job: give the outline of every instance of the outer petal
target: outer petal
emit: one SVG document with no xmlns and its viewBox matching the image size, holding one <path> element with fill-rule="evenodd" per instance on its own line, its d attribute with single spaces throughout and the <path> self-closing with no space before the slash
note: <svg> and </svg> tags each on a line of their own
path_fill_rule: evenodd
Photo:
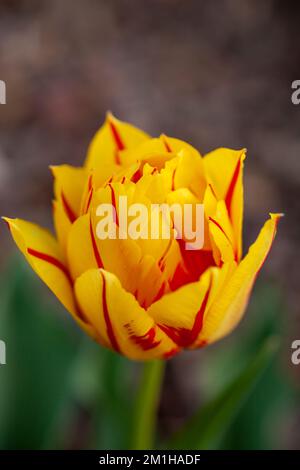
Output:
<svg viewBox="0 0 300 470">
<path fill-rule="evenodd" d="M 65 210 L 61 201 L 53 200 L 53 206 L 52 204 L 53 214 L 53 218 L 54 226 L 58 241 L 63 250 L 64 253 L 66 253 L 68 235 L 72 224 Z"/>
<path fill-rule="evenodd" d="M 95 327 L 99 336 L 99 340 L 105 345 L 127 356 L 132 359 L 142 360 L 147 359 L 168 357 L 172 354 L 175 354 L 179 349 L 167 335 L 156 325 L 154 321 L 138 303 L 133 295 L 124 290 L 116 276 L 108 272 L 101 269 L 94 269 L 86 272 L 76 280 L 75 287 L 75 292 L 80 306 L 86 316 Z"/>
<path fill-rule="evenodd" d="M 228 280 L 215 300 L 207 311 L 204 317 L 204 325 L 197 341 L 197 345 L 214 342 L 231 332 L 241 319 L 245 311 L 252 288 L 259 271 L 263 264 L 270 250 L 276 231 L 278 221 L 281 216 L 280 214 L 271 214 L 271 218 L 264 225 L 256 241 L 250 248 L 248 253 Z"/>
<path fill-rule="evenodd" d="M 69 233 L 67 247 L 68 264 L 69 264 L 71 275 L 74 280 L 84 272 L 92 268 L 103 267 L 102 261 L 99 253 L 97 249 L 94 232 L 92 230 L 92 226 L 90 214 L 85 214 L 77 219 L 72 226 Z"/>
<path fill-rule="evenodd" d="M 214 243 L 219 250 L 222 261 L 226 263 L 232 261 L 233 259 L 237 261 L 238 260 L 237 249 L 235 245 L 235 241 L 231 224 L 229 218 L 227 208 L 224 201 L 217 201 L 217 207 L 214 215 L 209 217 L 208 220 L 210 237 L 212 237 Z"/>
<path fill-rule="evenodd" d="M 237 151 L 224 148 L 220 148 L 211 152 L 204 157 L 203 161 L 208 180 L 212 185 L 218 199 L 225 200 L 230 218 L 232 223 L 237 245 L 237 251 L 238 259 L 240 259 L 242 250 L 242 233 L 243 205 L 243 162 L 245 158 L 245 149 Z"/>
<path fill-rule="evenodd" d="M 124 150 L 129 149 L 138 145 L 150 137 L 147 134 L 129 124 L 120 121 L 108 113 L 104 124 L 95 135 L 89 147 L 85 166 L 89 168 L 95 168 L 101 166 L 107 167 L 109 164 L 113 168 L 117 165 L 121 165 L 122 163 L 120 153 Z"/>
<path fill-rule="evenodd" d="M 148 313 L 173 340 L 181 347 L 188 347 L 193 344 L 202 328 L 203 316 L 208 304 L 209 298 L 211 294 L 212 284 L 212 270 L 207 270 L 205 274 L 201 277 L 200 281 L 188 284 L 178 289 L 174 292 L 165 295 L 159 300 L 151 305 L 148 309 Z"/>
<path fill-rule="evenodd" d="M 87 171 L 83 168 L 79 168 L 66 165 L 59 166 L 52 166 L 51 168 L 54 178 L 54 191 L 55 199 L 53 203 L 53 211 L 54 225 L 58 240 L 65 251 L 66 249 L 67 239 L 70 228 L 72 224 L 80 214 L 82 196 L 87 176 Z"/>
<path fill-rule="evenodd" d="M 18 247 L 34 270 L 56 296 L 84 330 L 93 337 L 95 336 L 92 328 L 79 318 L 75 299 L 73 293 L 72 283 L 59 246 L 53 236 L 46 230 L 32 223 L 19 219 L 13 219 L 3 218 L 8 224 L 12 235 Z"/>
<path fill-rule="evenodd" d="M 87 177 L 87 173 L 85 169 L 80 167 L 73 167 L 69 165 L 51 166 L 51 168 L 54 178 L 54 192 L 56 200 L 60 201 L 71 223 L 80 215 L 81 201 L 84 187 Z"/>
</svg>

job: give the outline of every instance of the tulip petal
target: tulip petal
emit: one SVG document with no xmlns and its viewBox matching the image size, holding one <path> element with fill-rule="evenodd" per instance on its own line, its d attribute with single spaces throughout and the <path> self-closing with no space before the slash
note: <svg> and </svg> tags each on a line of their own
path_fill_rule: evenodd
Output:
<svg viewBox="0 0 300 470">
<path fill-rule="evenodd" d="M 72 224 L 80 214 L 81 202 L 83 191 L 87 177 L 86 170 L 82 168 L 73 167 L 68 165 L 63 165 L 59 166 L 54 166 L 50 167 L 54 177 L 54 191 L 55 199 L 53 202 L 53 216 L 55 229 L 58 240 L 64 251 L 66 254 L 67 238 Z"/>
<path fill-rule="evenodd" d="M 234 260 L 238 261 L 237 248 L 235 245 L 232 226 L 228 215 L 228 211 L 226 205 L 224 201 L 218 201 L 215 214 L 213 216 L 209 216 L 208 219 L 210 237 L 212 237 L 213 241 L 219 250 L 221 259 L 225 263 Z"/>
<path fill-rule="evenodd" d="M 3 218 L 8 224 L 14 240 L 20 250 L 32 268 L 56 296 L 64 306 L 72 315 L 83 330 L 84 329 L 90 336 L 94 337 L 94 330 L 80 318 L 73 293 L 72 282 L 62 254 L 59 245 L 51 233 L 35 224 L 19 219 L 15 219 Z"/>
<path fill-rule="evenodd" d="M 182 140 L 175 138 L 163 134 L 159 137 L 163 141 L 166 151 L 172 153 L 179 153 L 183 150 L 190 154 L 195 160 L 197 160 L 202 157 L 201 156 L 199 152 L 193 146 L 186 142 Z"/>
<path fill-rule="evenodd" d="M 98 251 L 92 226 L 90 214 L 86 214 L 78 218 L 71 227 L 68 238 L 67 253 L 70 270 L 73 281 L 84 272 L 90 269 L 100 267 L 98 268 L 104 267 Z"/>
<path fill-rule="evenodd" d="M 59 166 L 52 166 L 50 167 L 54 177 L 54 189 L 55 199 L 61 203 L 71 223 L 80 215 L 81 201 L 85 183 L 87 178 L 87 173 L 85 169 L 80 167 L 73 167 L 69 165 L 61 165 Z"/>
<path fill-rule="evenodd" d="M 260 270 L 271 248 L 276 232 L 277 225 L 281 214 L 271 214 L 270 218 L 264 225 L 260 232 L 259 236 L 250 248 L 248 253 L 238 266 L 221 290 L 215 300 L 205 314 L 203 328 L 197 340 L 197 345 L 213 342 L 230 333 L 239 322 L 244 314 L 253 285 Z"/>
<path fill-rule="evenodd" d="M 166 254 L 170 240 L 152 240 L 152 244 L 149 240 L 135 240 L 130 237 L 125 228 L 122 234 L 125 238 L 120 237 L 118 230 L 122 227 L 121 219 L 124 215 L 119 206 L 119 196 L 124 195 L 128 196 L 128 206 L 133 202 L 140 201 L 147 205 L 149 201 L 143 197 L 142 192 L 136 195 L 136 186 L 132 183 L 125 184 L 114 183 L 102 188 L 95 193 L 94 205 L 91 210 L 92 226 L 96 245 L 104 268 L 117 276 L 120 280 L 123 287 L 128 291 L 134 294 L 142 306 L 147 306 L 167 288 L 166 279 L 162 274 L 159 263 Z M 95 208 L 104 203 L 108 203 L 113 205 L 116 211 L 115 221 L 112 225 L 114 232 L 111 237 L 106 234 L 104 239 L 100 239 L 97 234 L 99 219 Z M 169 268 L 172 264 L 168 262 Z"/>
<path fill-rule="evenodd" d="M 98 131 L 93 138 L 89 147 L 87 157 L 85 164 L 86 168 L 96 168 L 103 165 L 106 169 L 110 165 L 114 167 L 122 164 L 121 157 L 121 152 L 132 147 L 137 146 L 150 137 L 147 134 L 131 125 L 117 119 L 109 113 L 108 113 L 104 124 Z"/>
<path fill-rule="evenodd" d="M 158 264 L 152 256 L 148 255 L 142 255 L 139 245 L 133 240 L 129 239 L 110 239 L 100 240 L 96 238 L 96 245 L 105 269 L 116 275 L 125 289 L 135 295 L 141 305 L 148 306 L 152 301 L 163 293 L 162 289 L 167 288 L 167 285 Z"/>
<path fill-rule="evenodd" d="M 160 170 L 162 169 L 167 161 L 176 156 L 176 153 L 168 153 L 165 146 L 164 142 L 159 138 L 149 138 L 136 147 L 122 151 L 121 156 L 122 160 L 122 164 L 127 166 L 138 160 L 144 163 L 148 162 L 149 163 Z"/>
<path fill-rule="evenodd" d="M 175 354 L 179 349 L 169 337 L 156 325 L 154 321 L 138 303 L 133 295 L 124 290 L 116 276 L 102 269 L 94 269 L 86 272 L 76 280 L 75 287 L 76 296 L 80 306 L 85 315 L 95 327 L 102 343 L 132 359 L 141 360 L 168 357 L 172 354 Z"/>
<path fill-rule="evenodd" d="M 245 158 L 245 149 L 237 151 L 224 148 L 220 148 L 211 152 L 204 156 L 203 161 L 208 180 L 212 185 L 218 200 L 225 200 L 230 218 L 232 223 L 237 245 L 237 253 L 238 259 L 240 259 L 242 250 L 242 232 L 243 210 L 243 162 Z"/>
<path fill-rule="evenodd" d="M 199 202 L 203 200 L 204 193 L 206 188 L 206 180 L 204 171 L 203 160 L 195 149 L 193 149 L 193 152 L 189 151 L 184 147 L 178 154 L 178 162 L 176 166 L 173 170 L 173 184 L 172 191 L 181 188 L 185 188 L 190 189 L 195 196 L 199 199 Z M 166 163 L 166 169 L 173 164 L 174 159 Z"/>
<path fill-rule="evenodd" d="M 151 305 L 147 310 L 149 314 L 154 320 L 170 337 L 177 344 L 181 347 L 189 347 L 197 338 L 202 327 L 203 316 L 207 306 L 211 292 L 213 279 L 213 270 L 207 270 L 198 282 L 191 283 L 184 286 L 171 293 L 166 294 L 159 300 Z"/>
<path fill-rule="evenodd" d="M 55 231 L 59 243 L 62 248 L 65 255 L 66 255 L 68 235 L 72 224 L 69 219 L 61 202 L 56 200 L 52 200 L 53 214 L 53 219 Z"/>
</svg>

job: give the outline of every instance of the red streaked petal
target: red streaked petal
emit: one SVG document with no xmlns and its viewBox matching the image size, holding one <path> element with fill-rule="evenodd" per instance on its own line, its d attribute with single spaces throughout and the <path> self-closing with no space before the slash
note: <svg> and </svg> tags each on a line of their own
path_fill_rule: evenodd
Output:
<svg viewBox="0 0 300 470">
<path fill-rule="evenodd" d="M 64 209 L 71 223 L 72 223 L 76 220 L 76 216 L 68 202 L 62 190 L 61 192 L 61 197 Z"/>
<path fill-rule="evenodd" d="M 97 264 L 99 268 L 103 268 L 103 263 L 99 252 L 98 249 L 94 234 L 92 224 L 91 218 L 90 220 L 90 232 L 91 238 L 94 254 Z"/>
<path fill-rule="evenodd" d="M 106 282 L 105 277 L 102 272 L 101 270 L 100 272 L 102 279 L 103 284 L 102 289 L 102 302 L 104 318 L 106 324 L 107 332 L 108 337 L 110 341 L 112 347 L 115 351 L 120 352 L 120 348 L 115 336 L 110 318 L 110 317 L 107 304 L 106 293 Z"/>
<path fill-rule="evenodd" d="M 211 279 L 210 284 L 208 289 L 203 300 L 200 308 L 197 313 L 195 317 L 193 326 L 191 330 L 184 328 L 176 328 L 164 325 L 159 325 L 162 330 L 180 347 L 187 348 L 195 342 L 202 328 L 203 324 L 203 319 L 207 304 L 211 288 Z"/>
<path fill-rule="evenodd" d="M 227 192 L 225 199 L 225 201 L 228 211 L 230 218 L 231 216 L 231 205 L 234 192 L 237 183 L 241 168 L 241 158 L 239 158 L 230 183 Z"/>
<path fill-rule="evenodd" d="M 40 252 L 31 248 L 27 248 L 27 252 L 32 256 L 49 263 L 61 270 L 63 272 L 70 282 L 72 285 L 72 280 L 69 273 L 68 269 L 57 259 L 54 257 L 45 253 Z"/>
</svg>

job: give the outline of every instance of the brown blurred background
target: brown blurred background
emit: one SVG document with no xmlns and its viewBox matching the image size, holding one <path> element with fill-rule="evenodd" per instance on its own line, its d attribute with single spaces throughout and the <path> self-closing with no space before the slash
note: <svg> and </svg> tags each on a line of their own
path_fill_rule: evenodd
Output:
<svg viewBox="0 0 300 470">
<path fill-rule="evenodd" d="M 0 78 L 7 84 L 7 104 L 0 107 L 0 214 L 25 218 L 49 226 L 51 222 L 52 179 L 47 167 L 51 164 L 68 163 L 78 165 L 82 163 L 90 139 L 103 120 L 107 110 L 155 135 L 162 132 L 190 141 L 203 154 L 218 146 L 248 149 L 245 173 L 245 222 L 244 235 L 246 248 L 254 240 L 269 211 L 285 213 L 272 253 L 261 276 L 275 283 L 282 290 L 287 307 L 284 313 L 286 326 L 287 362 L 291 340 L 300 336 L 299 244 L 300 240 L 300 107 L 291 103 L 291 82 L 300 78 L 300 3 L 296 1 L 263 0 L 231 0 L 204 2 L 197 0 L 107 0 L 0 0 Z M 16 250 L 5 230 L 1 230 L 0 262 L 4 265 L 9 253 Z M 194 359 L 189 356 L 177 361 L 185 367 Z M 193 394 L 193 386 L 187 386 L 189 393 Z"/>
</svg>

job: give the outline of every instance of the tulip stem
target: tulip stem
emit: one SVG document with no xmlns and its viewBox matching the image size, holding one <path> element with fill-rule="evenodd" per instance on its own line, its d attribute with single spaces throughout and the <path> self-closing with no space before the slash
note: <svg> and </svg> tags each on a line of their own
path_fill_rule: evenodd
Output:
<svg viewBox="0 0 300 470">
<path fill-rule="evenodd" d="M 151 450 L 153 447 L 155 435 L 157 416 L 157 411 L 160 398 L 160 394 L 164 376 L 165 365 L 165 361 L 161 360 L 154 360 L 156 361 L 145 362 L 139 387 L 137 394 L 133 424 L 133 430 L 132 449 L 136 449 Z"/>
</svg>

